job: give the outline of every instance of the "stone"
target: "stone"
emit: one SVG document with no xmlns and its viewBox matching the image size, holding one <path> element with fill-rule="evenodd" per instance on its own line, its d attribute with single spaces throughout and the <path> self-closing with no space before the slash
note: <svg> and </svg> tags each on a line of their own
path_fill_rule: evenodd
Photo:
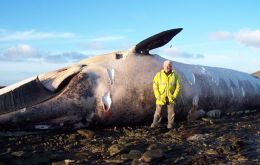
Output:
<svg viewBox="0 0 260 165">
<path fill-rule="evenodd" d="M 68 137 L 69 140 L 76 140 L 77 138 L 77 134 L 70 134 Z"/>
<path fill-rule="evenodd" d="M 106 163 L 113 164 L 120 164 L 124 163 L 124 160 L 116 159 L 108 159 L 104 160 Z"/>
<path fill-rule="evenodd" d="M 239 115 L 244 113 L 242 110 L 241 111 L 237 111 L 236 114 Z"/>
<path fill-rule="evenodd" d="M 249 114 L 250 112 L 250 110 L 245 110 L 245 114 Z"/>
<path fill-rule="evenodd" d="M 194 109 L 190 110 L 187 118 L 189 122 L 191 122 L 200 118 L 204 116 L 205 116 L 205 111 L 203 109 L 197 110 L 198 109 Z"/>
<path fill-rule="evenodd" d="M 17 152 L 13 152 L 10 154 L 17 157 L 21 157 L 26 153 L 23 151 L 15 151 Z"/>
<path fill-rule="evenodd" d="M 110 156 L 113 156 L 124 152 L 126 149 L 123 145 L 119 144 L 115 144 L 113 145 L 108 148 L 108 153 L 109 151 Z"/>
<path fill-rule="evenodd" d="M 147 149 L 148 150 L 153 150 L 158 148 L 158 146 L 155 142 L 154 144 L 149 145 Z"/>
<path fill-rule="evenodd" d="M 142 160 L 136 159 L 134 159 L 131 163 L 131 165 L 150 165 L 150 163 L 146 163 L 141 161 Z"/>
<path fill-rule="evenodd" d="M 212 149 L 210 149 L 206 151 L 207 154 L 212 155 L 218 155 L 218 152 Z"/>
<path fill-rule="evenodd" d="M 221 110 L 217 109 L 213 110 L 208 111 L 206 115 L 211 118 L 220 118 L 221 114 Z"/>
<path fill-rule="evenodd" d="M 211 120 L 213 119 L 206 118 L 204 117 L 200 119 L 202 119 L 202 120 L 211 124 L 213 124 L 215 123 Z"/>
<path fill-rule="evenodd" d="M 164 155 L 162 150 L 160 149 L 154 149 L 156 150 L 151 150 L 147 151 L 142 155 L 141 160 L 148 163 L 155 162 L 156 162 L 161 159 Z"/>
<path fill-rule="evenodd" d="M 129 160 L 138 159 L 141 157 L 142 153 L 141 151 L 137 150 L 129 150 L 131 151 L 127 154 L 123 154 L 121 155 L 121 159 L 125 160 Z"/>
<path fill-rule="evenodd" d="M 66 164 L 70 164 L 75 162 L 75 160 L 65 159 L 64 162 Z"/>
<path fill-rule="evenodd" d="M 95 133 L 92 131 L 84 129 L 79 130 L 77 132 L 81 135 L 89 139 L 93 139 L 95 137 Z"/>
<path fill-rule="evenodd" d="M 89 158 L 89 154 L 88 153 L 80 152 L 79 153 L 75 153 L 74 156 L 77 160 L 81 160 L 88 159 Z"/>
<path fill-rule="evenodd" d="M 188 137 L 187 140 L 190 141 L 198 141 L 205 140 L 208 136 L 208 134 L 195 134 L 193 135 Z"/>
<path fill-rule="evenodd" d="M 142 153 L 141 151 L 135 150 L 131 150 L 128 155 L 128 158 L 131 159 L 137 159 L 141 157 Z"/>
</svg>

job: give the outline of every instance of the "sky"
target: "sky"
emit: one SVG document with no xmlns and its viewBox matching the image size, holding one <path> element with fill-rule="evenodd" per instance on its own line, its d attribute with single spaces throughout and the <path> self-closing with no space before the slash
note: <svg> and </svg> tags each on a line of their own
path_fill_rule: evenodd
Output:
<svg viewBox="0 0 260 165">
<path fill-rule="evenodd" d="M 132 47 L 142 40 L 162 31 L 175 28 L 183 28 L 183 30 L 166 45 L 150 52 L 175 61 L 191 64 L 202 65 L 232 69 L 248 73 L 252 73 L 260 70 L 260 0 L 252 0 L 248 1 L 244 0 L 229 1 L 225 0 L 212 1 L 204 0 L 184 0 L 180 1 L 174 0 L 77 0 L 73 1 L 69 0 L 46 0 L 42 1 L 28 0 L 1 0 L 0 11 L 0 86 L 8 85 L 33 76 L 49 71 L 58 69 L 69 65 L 88 57 L 120 50 L 126 50 Z"/>
</svg>

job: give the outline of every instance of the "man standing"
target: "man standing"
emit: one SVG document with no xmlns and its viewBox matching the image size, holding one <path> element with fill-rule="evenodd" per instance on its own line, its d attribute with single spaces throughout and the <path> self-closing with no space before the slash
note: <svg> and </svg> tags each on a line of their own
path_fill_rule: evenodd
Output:
<svg viewBox="0 0 260 165">
<path fill-rule="evenodd" d="M 157 127 L 160 123 L 162 118 L 161 116 L 162 112 L 162 108 L 163 106 L 167 106 L 168 116 L 168 122 L 167 127 L 168 129 L 172 129 L 173 127 L 175 114 L 174 110 L 174 106 L 175 102 L 180 90 L 180 85 L 178 75 L 173 71 L 171 61 L 167 60 L 168 61 L 165 61 L 163 65 L 163 69 L 156 74 L 153 81 L 153 89 L 156 100 L 156 110 L 154 115 L 153 122 L 150 127 L 153 128 Z"/>
</svg>

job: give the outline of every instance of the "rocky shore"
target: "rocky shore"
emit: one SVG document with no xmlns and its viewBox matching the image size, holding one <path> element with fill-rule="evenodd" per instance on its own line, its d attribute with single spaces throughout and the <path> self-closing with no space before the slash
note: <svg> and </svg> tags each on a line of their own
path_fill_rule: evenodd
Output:
<svg viewBox="0 0 260 165">
<path fill-rule="evenodd" d="M 163 124 L 161 128 L 151 129 L 147 124 L 143 126 L 129 127 L 94 129 L 84 129 L 67 132 L 42 132 L 39 134 L 11 137 L 0 137 L 0 165 L 5 164 L 100 164 L 130 164 L 134 165 L 141 164 L 233 164 L 259 164 L 260 160 L 260 113 L 244 115 L 230 117 L 226 116 L 215 120 L 207 118 L 203 118 L 192 123 L 183 122 L 179 122 L 176 129 L 170 131 L 164 128 L 167 126 Z"/>
</svg>

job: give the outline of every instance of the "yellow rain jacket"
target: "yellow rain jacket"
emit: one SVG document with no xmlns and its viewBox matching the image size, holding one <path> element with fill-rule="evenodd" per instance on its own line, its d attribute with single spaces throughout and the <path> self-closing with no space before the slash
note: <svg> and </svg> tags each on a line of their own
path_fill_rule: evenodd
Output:
<svg viewBox="0 0 260 165">
<path fill-rule="evenodd" d="M 156 98 L 156 104 L 163 105 L 167 104 L 166 103 L 166 98 L 167 96 L 170 104 L 175 104 L 175 101 L 179 93 L 181 87 L 180 86 L 178 75 L 173 72 L 175 71 L 173 71 L 167 76 L 163 69 L 161 71 L 156 74 L 153 80 L 153 88 L 154 94 Z"/>
</svg>

